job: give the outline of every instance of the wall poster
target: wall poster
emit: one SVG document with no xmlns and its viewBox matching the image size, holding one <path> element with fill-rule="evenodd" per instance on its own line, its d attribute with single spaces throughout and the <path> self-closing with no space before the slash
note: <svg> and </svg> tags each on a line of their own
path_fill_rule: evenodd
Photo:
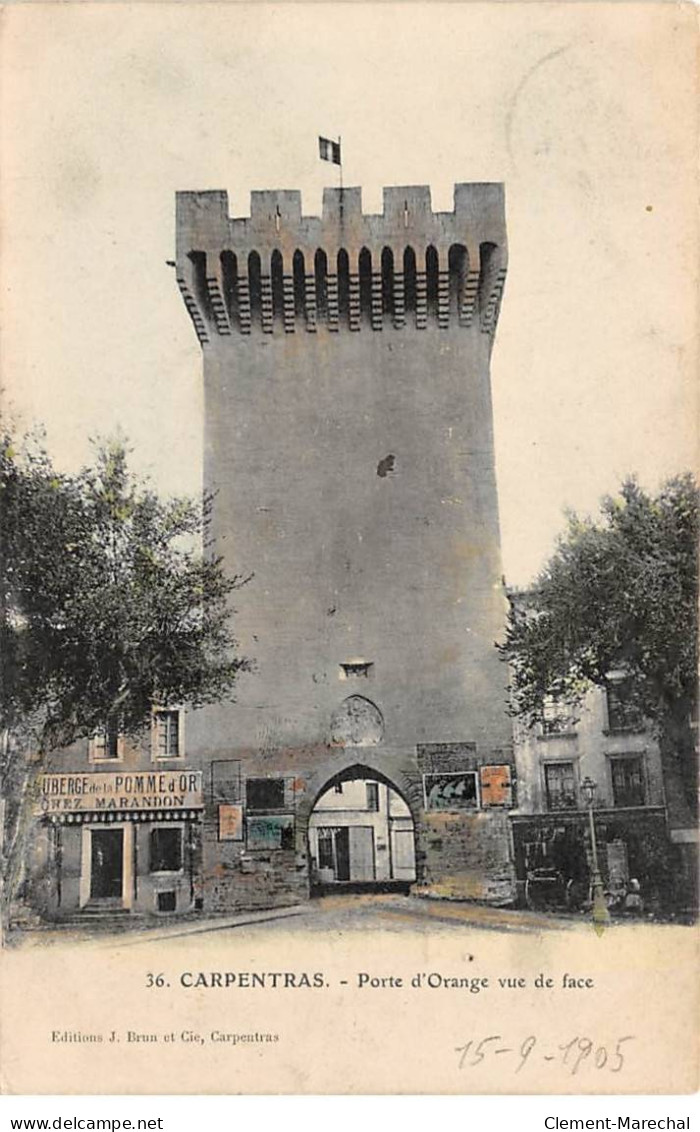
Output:
<svg viewBox="0 0 700 1132">
<path fill-rule="evenodd" d="M 219 820 L 219 840 L 242 841 L 244 836 L 243 829 L 243 809 L 242 805 L 236 804 L 220 804 L 218 808 Z"/>
<path fill-rule="evenodd" d="M 248 849 L 273 849 L 294 848 L 294 819 L 293 815 L 279 815 L 261 816 L 247 816 L 246 824 Z"/>
<path fill-rule="evenodd" d="M 423 785 L 426 810 L 460 810 L 477 808 L 478 798 L 477 773 L 473 771 L 464 772 L 449 772 L 443 775 L 433 774 L 427 774 L 423 776 Z"/>
<path fill-rule="evenodd" d="M 482 766 L 480 770 L 480 784 L 482 805 L 498 805 L 511 806 L 513 801 L 512 778 L 511 766 L 506 765 L 497 766 Z"/>
</svg>

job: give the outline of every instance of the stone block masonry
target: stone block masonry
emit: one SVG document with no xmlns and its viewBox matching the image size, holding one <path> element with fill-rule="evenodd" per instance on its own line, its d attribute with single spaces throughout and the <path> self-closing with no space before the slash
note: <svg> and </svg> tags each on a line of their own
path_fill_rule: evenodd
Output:
<svg viewBox="0 0 700 1132">
<path fill-rule="evenodd" d="M 237 765 L 237 786 L 206 805 L 203 837 L 204 905 L 216 911 L 291 903 L 308 893 L 312 872 L 306 828 L 315 802 L 330 782 L 371 777 L 394 787 L 408 803 L 414 823 L 418 885 L 439 895 L 505 901 L 514 888 L 505 815 L 509 802 L 481 788 L 481 767 L 509 768 L 512 760 L 504 674 L 494 646 L 504 626 L 506 606 L 502 586 L 489 367 L 507 266 L 504 191 L 499 184 L 458 184 L 452 212 L 434 213 L 428 186 L 387 187 L 382 215 L 364 215 L 359 188 L 325 190 L 321 217 L 303 216 L 300 194 L 290 190 L 253 192 L 249 217 L 230 218 L 225 191 L 177 193 L 177 280 L 203 353 L 205 486 L 217 493 L 209 534 L 231 572 L 254 577 L 237 595 L 236 630 L 242 652 L 255 660 L 255 671 L 241 678 L 235 702 L 195 712 L 188 721 L 188 746 L 201 766 Z M 241 841 L 219 840 L 218 804 L 236 804 L 242 812 Z M 269 781 L 269 844 L 260 847 L 259 784 Z M 433 783 L 429 800 L 423 775 L 453 775 Z"/>
</svg>

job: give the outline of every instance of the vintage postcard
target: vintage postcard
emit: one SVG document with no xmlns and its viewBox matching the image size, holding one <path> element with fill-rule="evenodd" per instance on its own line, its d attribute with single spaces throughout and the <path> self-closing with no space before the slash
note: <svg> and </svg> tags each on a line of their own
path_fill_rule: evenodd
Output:
<svg viewBox="0 0 700 1132">
<path fill-rule="evenodd" d="M 2 112 L 3 936 L 0 1013 L 0 1085 L 7 1094 L 284 1093 L 688 1093 L 698 1088 L 697 784 L 698 264 L 698 9 L 674 3 L 15 3 L 2 11 Z"/>
</svg>

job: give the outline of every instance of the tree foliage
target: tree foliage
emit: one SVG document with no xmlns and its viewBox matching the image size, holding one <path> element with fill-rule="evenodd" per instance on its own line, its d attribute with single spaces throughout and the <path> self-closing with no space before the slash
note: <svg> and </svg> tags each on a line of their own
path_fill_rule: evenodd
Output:
<svg viewBox="0 0 700 1132">
<path fill-rule="evenodd" d="M 661 741 L 667 776 L 681 782 L 686 804 L 694 798 L 695 758 L 689 719 L 696 704 L 698 671 L 698 550 L 700 495 L 692 475 L 670 478 L 655 497 L 645 492 L 633 478 L 625 481 L 618 496 L 603 498 L 598 521 L 571 514 L 553 555 L 529 593 L 513 600 L 506 637 L 499 651 L 511 666 L 513 711 L 533 722 L 541 717 L 545 696 L 577 702 L 591 684 L 604 687 L 612 671 L 626 674 L 635 704 L 655 729 Z"/>
<path fill-rule="evenodd" d="M 249 663 L 236 655 L 230 620 L 229 597 L 242 579 L 225 577 L 220 560 L 201 550 L 212 498 L 200 503 L 184 498 L 164 500 L 130 472 L 124 445 L 113 441 L 98 447 L 95 464 L 72 476 L 57 473 L 42 446 L 29 442 L 20 452 L 6 433 L 0 449 L 0 505 L 2 516 L 0 555 L 2 678 L 1 723 L 9 731 L 33 721 L 39 747 L 63 746 L 115 721 L 126 734 L 135 734 L 147 723 L 154 704 L 196 706 L 230 697 L 236 676 Z"/>
</svg>

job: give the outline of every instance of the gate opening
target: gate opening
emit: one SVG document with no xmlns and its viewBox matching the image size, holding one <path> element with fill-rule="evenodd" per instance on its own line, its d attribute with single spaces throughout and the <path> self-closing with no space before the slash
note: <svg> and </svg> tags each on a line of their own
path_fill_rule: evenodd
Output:
<svg viewBox="0 0 700 1132">
<path fill-rule="evenodd" d="M 312 895 L 322 895 L 330 892 L 349 891 L 361 892 L 388 891 L 408 892 L 416 877 L 414 824 L 409 807 L 399 793 L 387 783 L 364 777 L 336 779 L 319 797 L 311 814 L 308 831 Z"/>
</svg>

